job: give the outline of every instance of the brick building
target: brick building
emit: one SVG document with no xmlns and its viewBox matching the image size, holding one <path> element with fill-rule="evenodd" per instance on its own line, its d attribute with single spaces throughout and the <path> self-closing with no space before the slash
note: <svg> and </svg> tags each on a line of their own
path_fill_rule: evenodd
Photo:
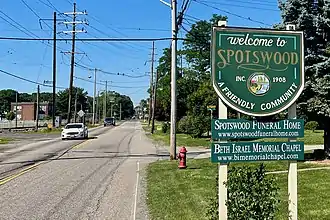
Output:
<svg viewBox="0 0 330 220">
<path fill-rule="evenodd" d="M 17 105 L 17 119 L 20 120 L 28 121 L 31 120 L 36 120 L 36 103 L 34 102 L 18 102 Z M 42 119 L 47 116 L 51 114 L 52 109 L 52 105 L 48 102 L 42 102 L 40 103 L 39 104 L 39 119 Z M 15 112 L 16 110 L 16 103 L 14 102 L 15 103 L 11 103 L 11 111 Z"/>
</svg>

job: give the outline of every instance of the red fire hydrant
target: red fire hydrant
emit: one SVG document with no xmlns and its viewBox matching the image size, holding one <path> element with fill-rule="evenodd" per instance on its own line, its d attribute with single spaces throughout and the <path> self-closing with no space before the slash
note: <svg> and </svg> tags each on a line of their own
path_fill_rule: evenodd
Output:
<svg viewBox="0 0 330 220">
<path fill-rule="evenodd" d="M 187 151 L 185 147 L 182 147 L 180 150 L 178 156 L 176 157 L 180 160 L 178 168 L 181 169 L 185 169 L 187 167 L 186 164 L 186 155 Z"/>
</svg>

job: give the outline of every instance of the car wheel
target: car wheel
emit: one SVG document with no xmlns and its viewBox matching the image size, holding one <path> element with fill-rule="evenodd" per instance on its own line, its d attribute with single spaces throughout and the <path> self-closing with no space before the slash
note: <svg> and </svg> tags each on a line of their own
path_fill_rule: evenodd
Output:
<svg viewBox="0 0 330 220">
<path fill-rule="evenodd" d="M 67 139 L 63 138 L 62 138 L 63 141 Z"/>
</svg>

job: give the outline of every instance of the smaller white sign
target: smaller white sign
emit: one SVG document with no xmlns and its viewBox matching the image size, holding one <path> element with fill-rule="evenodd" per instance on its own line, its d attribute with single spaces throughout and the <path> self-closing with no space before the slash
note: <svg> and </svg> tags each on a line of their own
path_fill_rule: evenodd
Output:
<svg viewBox="0 0 330 220">
<path fill-rule="evenodd" d="M 79 116 L 82 117 L 85 115 L 85 114 L 83 110 L 80 110 L 78 113 Z"/>
</svg>

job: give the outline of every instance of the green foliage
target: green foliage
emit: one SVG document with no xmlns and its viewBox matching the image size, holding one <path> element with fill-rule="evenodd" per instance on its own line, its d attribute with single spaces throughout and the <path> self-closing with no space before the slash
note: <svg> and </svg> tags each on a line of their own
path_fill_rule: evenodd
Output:
<svg viewBox="0 0 330 220">
<path fill-rule="evenodd" d="M 50 115 L 48 115 L 44 117 L 44 120 L 51 120 L 52 118 L 52 116 Z"/>
<path fill-rule="evenodd" d="M 6 115 L 6 119 L 10 121 L 14 120 L 15 118 L 15 113 L 12 111 L 8 112 Z"/>
<path fill-rule="evenodd" d="M 177 130 L 178 133 L 188 133 L 190 128 L 189 118 L 186 116 L 185 116 L 181 118 L 178 123 Z"/>
<path fill-rule="evenodd" d="M 178 126 L 178 132 L 181 133 L 189 134 L 191 137 L 195 138 L 200 137 L 209 130 L 210 126 L 210 119 L 209 117 L 205 117 L 202 115 L 189 115 L 184 117 L 179 121 Z"/>
<path fill-rule="evenodd" d="M 305 124 L 305 129 L 308 130 L 312 130 L 313 132 L 317 129 L 319 125 L 318 122 L 314 121 L 310 121 Z"/>
<path fill-rule="evenodd" d="M 64 89 L 66 90 L 59 91 L 56 105 L 56 114 L 57 114 L 61 115 L 65 120 L 67 117 L 68 108 L 69 94 L 69 89 Z M 72 96 L 71 109 L 72 114 L 71 112 L 72 116 L 74 112 L 74 106 L 75 102 L 74 101 L 77 93 L 77 103 L 78 111 L 80 110 L 80 106 L 82 106 L 82 110 L 86 111 L 87 107 L 87 92 L 82 88 L 73 87 Z"/>
<path fill-rule="evenodd" d="M 228 189 L 228 199 L 226 203 L 228 210 L 228 219 L 231 220 L 257 220 L 255 219 L 271 220 L 275 219 L 275 215 L 278 209 L 279 201 L 279 194 L 278 193 L 279 189 L 276 183 L 275 178 L 270 175 L 266 176 L 266 171 L 264 165 L 262 164 L 254 170 L 250 167 L 243 166 L 239 167 L 232 167 L 228 174 L 228 181 L 225 183 Z M 218 219 L 218 206 L 217 193 L 214 194 L 216 195 L 210 202 L 206 213 L 208 220 L 214 220 Z"/>
<path fill-rule="evenodd" d="M 16 96 L 16 91 L 11 89 L 7 89 L 5 90 L 1 90 L 0 93 L 0 111 L 3 115 L 4 112 L 9 112 L 11 109 L 11 103 L 15 102 Z"/>
<path fill-rule="evenodd" d="M 162 125 L 162 133 L 168 133 L 169 132 L 169 128 L 170 126 L 168 122 L 163 122 Z"/>
<path fill-rule="evenodd" d="M 319 123 L 324 120 L 321 118 L 330 116 L 330 92 L 329 88 L 330 86 L 330 57 L 328 43 L 330 40 L 330 34 L 329 36 L 330 27 L 328 23 L 330 11 L 330 2 L 323 0 L 316 1 L 316 6 L 315 1 L 307 0 L 280 0 L 280 8 L 282 16 L 282 24 L 277 26 L 282 28 L 288 23 L 296 25 L 296 29 L 304 32 L 305 64 L 305 86 L 304 91 L 300 97 L 298 102 L 299 114 L 310 121 L 318 117 Z"/>
</svg>

